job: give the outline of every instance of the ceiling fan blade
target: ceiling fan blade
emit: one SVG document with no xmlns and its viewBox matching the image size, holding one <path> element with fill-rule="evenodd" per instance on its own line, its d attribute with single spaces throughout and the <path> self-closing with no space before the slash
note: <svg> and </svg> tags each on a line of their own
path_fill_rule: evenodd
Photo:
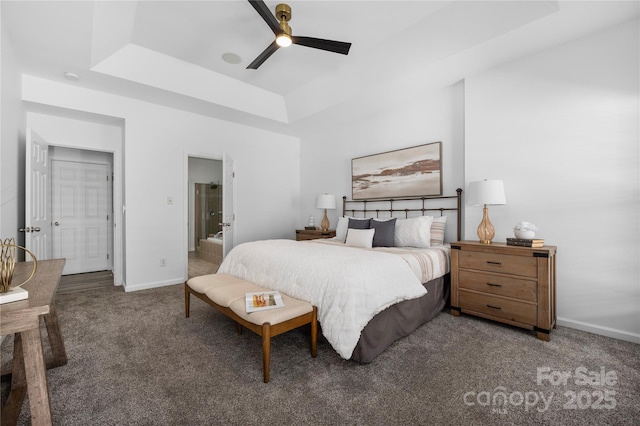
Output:
<svg viewBox="0 0 640 426">
<path fill-rule="evenodd" d="M 351 43 L 336 41 L 322 39 L 310 37 L 306 37 L 292 36 L 292 42 L 299 45 L 333 52 L 342 54 L 347 55 L 351 46 Z"/>
<path fill-rule="evenodd" d="M 274 41 L 250 64 L 247 67 L 247 69 L 256 69 L 277 50 L 281 47 Z"/>
<path fill-rule="evenodd" d="M 282 30 L 278 22 L 273 14 L 269 10 L 264 1 L 260 0 L 249 0 L 250 3 L 258 13 L 264 20 L 275 34 L 282 32 Z"/>
</svg>

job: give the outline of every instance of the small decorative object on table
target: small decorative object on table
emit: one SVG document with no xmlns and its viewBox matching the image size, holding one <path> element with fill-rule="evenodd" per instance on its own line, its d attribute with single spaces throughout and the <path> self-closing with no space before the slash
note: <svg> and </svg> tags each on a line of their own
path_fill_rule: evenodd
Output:
<svg viewBox="0 0 640 426">
<path fill-rule="evenodd" d="M 37 260 L 32 252 L 23 247 L 16 245 L 15 241 L 12 237 L 11 239 L 0 240 L 0 304 L 22 300 L 28 298 L 28 292 L 19 287 L 25 284 L 34 276 L 37 269 Z M 11 286 L 15 266 L 16 252 L 18 248 L 23 250 L 31 256 L 33 260 L 33 266 L 32 271 L 28 278 L 19 285 Z"/>
<path fill-rule="evenodd" d="M 528 222 L 520 222 L 513 228 L 514 230 L 515 237 L 519 239 L 532 239 L 535 237 L 535 233 L 538 229 L 535 224 Z"/>
<path fill-rule="evenodd" d="M 544 240 L 539 238 L 537 239 L 533 237 L 535 237 L 535 233 L 538 229 L 535 225 L 529 222 L 520 222 L 513 228 L 514 232 L 515 238 L 507 238 L 506 242 L 507 245 L 527 247 L 538 248 L 544 246 Z"/>
<path fill-rule="evenodd" d="M 312 216 L 310 216 L 309 223 L 304 229 L 307 230 L 313 230 L 317 229 L 315 227 L 314 217 Z"/>
</svg>

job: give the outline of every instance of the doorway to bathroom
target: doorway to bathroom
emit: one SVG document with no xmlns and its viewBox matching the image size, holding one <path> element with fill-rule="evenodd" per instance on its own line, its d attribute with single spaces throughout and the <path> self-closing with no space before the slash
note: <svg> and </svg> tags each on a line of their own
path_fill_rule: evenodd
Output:
<svg viewBox="0 0 640 426">
<path fill-rule="evenodd" d="M 196 157 L 188 157 L 189 207 L 189 277 L 194 274 L 199 275 L 216 272 L 223 256 L 223 243 L 224 239 L 223 232 L 223 161 Z"/>
<path fill-rule="evenodd" d="M 210 183 L 196 183 L 194 196 L 195 202 L 194 210 L 195 238 L 196 246 L 199 247 L 199 240 L 209 238 L 221 238 L 222 234 L 222 224 L 219 219 L 222 215 L 222 185 L 218 182 L 212 182 Z"/>
</svg>

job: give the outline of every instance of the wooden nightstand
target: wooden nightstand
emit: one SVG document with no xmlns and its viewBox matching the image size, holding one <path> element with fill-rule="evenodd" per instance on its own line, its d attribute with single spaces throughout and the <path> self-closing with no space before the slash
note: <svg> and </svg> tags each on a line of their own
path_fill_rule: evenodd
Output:
<svg viewBox="0 0 640 426">
<path fill-rule="evenodd" d="M 535 248 L 510 246 L 505 243 L 482 244 L 476 241 L 451 242 L 451 313 L 455 316 L 459 316 L 461 312 L 536 331 L 537 338 L 547 341 L 550 339 L 550 330 L 556 327 L 556 246 L 546 246 Z"/>
<path fill-rule="evenodd" d="M 323 230 L 310 230 L 300 229 L 296 231 L 296 240 L 299 241 L 306 240 L 321 239 L 332 238 L 336 236 L 335 230 L 321 231 Z"/>
</svg>

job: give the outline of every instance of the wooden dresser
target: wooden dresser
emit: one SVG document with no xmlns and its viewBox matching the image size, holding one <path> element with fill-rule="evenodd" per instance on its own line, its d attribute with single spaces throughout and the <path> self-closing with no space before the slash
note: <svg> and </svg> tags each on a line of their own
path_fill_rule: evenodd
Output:
<svg viewBox="0 0 640 426">
<path fill-rule="evenodd" d="M 336 236 L 335 230 L 322 231 L 318 229 L 314 230 L 297 229 L 296 232 L 296 240 L 299 241 L 306 240 L 321 239 L 332 238 Z"/>
<path fill-rule="evenodd" d="M 451 243 L 451 313 L 455 316 L 459 316 L 461 312 L 535 331 L 539 339 L 549 341 L 551 328 L 556 328 L 556 246 L 545 246 L 538 248 L 511 246 L 502 243 L 482 244 L 476 241 L 460 241 Z"/>
</svg>

